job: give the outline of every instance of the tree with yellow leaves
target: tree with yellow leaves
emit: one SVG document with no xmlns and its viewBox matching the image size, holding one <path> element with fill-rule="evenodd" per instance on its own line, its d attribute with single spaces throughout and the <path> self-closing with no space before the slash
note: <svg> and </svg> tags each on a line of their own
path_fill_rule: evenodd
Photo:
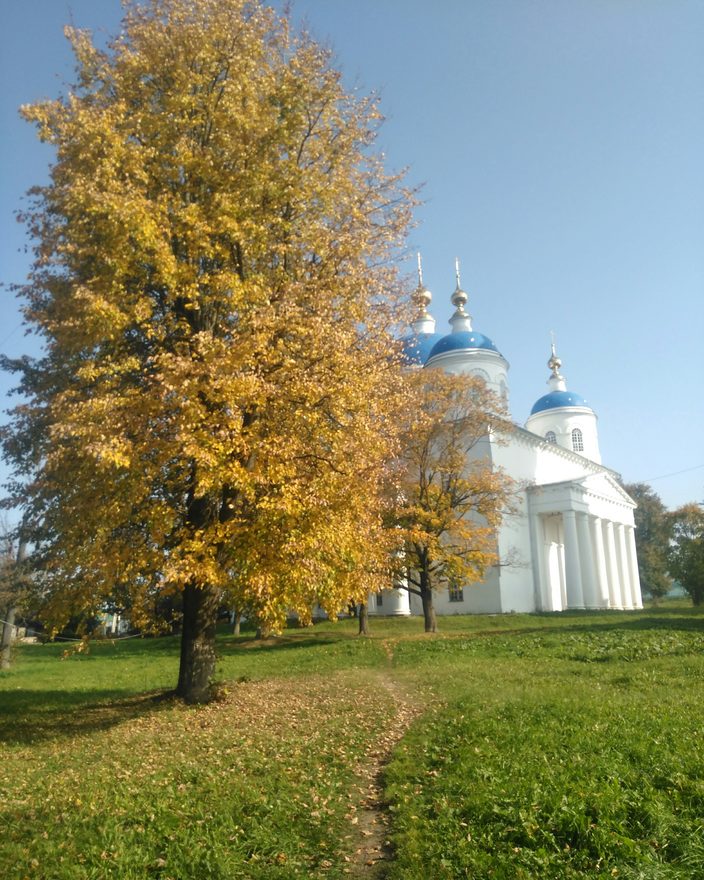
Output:
<svg viewBox="0 0 704 880">
<path fill-rule="evenodd" d="M 510 508 L 513 480 L 492 465 L 489 442 L 500 442 L 512 429 L 504 407 L 482 379 L 470 376 L 446 374 L 441 369 L 426 369 L 410 373 L 406 380 L 415 390 L 417 403 L 406 423 L 402 454 L 399 460 L 399 491 L 394 520 L 404 547 L 402 559 L 407 590 L 421 598 L 426 632 L 435 632 L 437 628 L 433 599 L 434 591 L 481 580 L 487 568 L 498 562 L 496 532 L 504 513 Z"/>
<path fill-rule="evenodd" d="M 22 109 L 56 151 L 49 184 L 35 189 L 26 220 L 36 243 L 34 270 L 21 292 L 27 325 L 43 340 L 44 356 L 5 364 L 19 373 L 24 402 L 4 433 L 4 450 L 16 469 L 10 500 L 24 509 L 27 528 L 44 570 L 45 616 L 57 627 L 71 614 L 96 611 L 118 586 L 130 591 L 132 624 L 146 626 L 151 611 L 163 596 L 182 594 L 184 628 L 177 693 L 191 702 L 209 699 L 217 608 L 231 593 L 269 627 L 281 627 L 288 608 L 307 618 L 315 601 L 332 615 L 383 584 L 387 546 L 378 500 L 384 465 L 396 447 L 394 404 L 402 385 L 392 350 L 390 305 L 399 287 L 393 266 L 408 220 L 413 198 L 370 151 L 380 118 L 376 99 L 348 96 L 325 51 L 257 0 L 151 0 L 142 6 L 128 1 L 121 34 L 102 52 L 84 31 L 68 29 L 77 62 L 77 81 L 66 96 Z"/>
</svg>

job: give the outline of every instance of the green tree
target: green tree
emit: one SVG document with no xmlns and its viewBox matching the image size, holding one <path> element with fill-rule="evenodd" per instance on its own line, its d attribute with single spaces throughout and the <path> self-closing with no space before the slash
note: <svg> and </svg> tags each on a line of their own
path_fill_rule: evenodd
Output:
<svg viewBox="0 0 704 880">
<path fill-rule="evenodd" d="M 668 566 L 670 574 L 678 581 L 691 598 L 694 605 L 699 606 L 704 600 L 704 509 L 698 503 L 690 503 L 679 508 L 671 514 L 672 534 L 668 555 Z"/>
<path fill-rule="evenodd" d="M 425 369 L 412 372 L 406 377 L 416 399 L 403 438 L 397 506 L 394 523 L 403 541 L 404 549 L 402 557 L 408 591 L 421 597 L 426 632 L 435 632 L 437 626 L 432 594 L 439 589 L 481 580 L 487 568 L 498 561 L 496 531 L 510 503 L 514 483 L 506 474 L 492 465 L 488 444 L 490 438 L 497 443 L 512 430 L 502 404 L 481 379 L 464 375 L 449 375 L 438 369 Z"/>
<path fill-rule="evenodd" d="M 45 617 L 58 627 L 70 614 L 95 612 L 121 583 L 129 586 L 133 625 L 145 626 L 160 597 L 182 594 L 182 645 L 177 692 L 190 702 L 209 699 L 217 609 L 230 592 L 270 629 L 281 626 L 289 607 L 305 619 L 316 601 L 332 614 L 382 585 L 387 551 L 379 506 L 384 464 L 396 448 L 394 405 L 401 383 L 392 350 L 390 306 L 399 289 L 393 262 L 409 219 L 411 196 L 370 151 L 380 119 L 376 100 L 346 95 L 325 51 L 304 36 L 292 35 L 287 20 L 253 0 L 151 0 L 142 6 L 129 2 L 121 34 L 102 52 L 84 31 L 67 30 L 77 59 L 77 81 L 67 96 L 23 109 L 57 153 L 49 185 L 35 188 L 26 219 L 37 246 L 30 283 L 21 289 L 28 328 L 42 337 L 44 356 L 5 364 L 20 374 L 20 389 L 27 399 L 4 434 L 4 449 L 16 469 L 11 501 L 22 507 L 45 574 Z"/>
<path fill-rule="evenodd" d="M 672 580 L 668 572 L 668 551 L 672 525 L 670 514 L 658 495 L 645 483 L 625 484 L 624 488 L 638 505 L 634 513 L 636 529 L 636 550 L 642 591 L 655 599 L 665 596 L 672 587 Z"/>
</svg>

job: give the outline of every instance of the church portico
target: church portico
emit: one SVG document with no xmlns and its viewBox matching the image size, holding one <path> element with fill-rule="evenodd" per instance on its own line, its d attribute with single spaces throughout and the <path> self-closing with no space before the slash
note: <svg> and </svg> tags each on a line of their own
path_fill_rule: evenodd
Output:
<svg viewBox="0 0 704 880">
<path fill-rule="evenodd" d="M 632 524 L 622 521 L 631 511 L 621 503 L 622 490 L 609 478 L 608 482 L 601 481 L 596 493 L 593 478 L 589 477 L 557 484 L 528 487 L 528 514 L 532 521 L 531 530 L 535 534 L 533 572 L 537 587 L 535 593 L 540 610 L 595 609 L 601 608 L 626 609 L 642 607 L 638 577 Z M 618 494 L 606 494 L 612 485 L 616 487 Z"/>
</svg>

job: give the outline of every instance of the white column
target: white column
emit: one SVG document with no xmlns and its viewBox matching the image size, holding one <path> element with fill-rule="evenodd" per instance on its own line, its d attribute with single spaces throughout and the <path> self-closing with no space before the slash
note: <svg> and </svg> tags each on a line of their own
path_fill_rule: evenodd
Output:
<svg viewBox="0 0 704 880">
<path fill-rule="evenodd" d="M 553 610 L 550 603 L 549 578 L 546 574 L 547 564 L 547 551 L 543 519 L 540 515 L 529 513 L 529 524 L 533 562 L 532 567 L 532 573 L 534 580 L 534 603 L 536 611 L 546 611 Z"/>
<path fill-rule="evenodd" d="M 561 545 L 553 541 L 545 545 L 545 551 L 547 559 L 548 603 L 546 610 L 551 611 L 562 611 L 566 606 L 566 599 L 564 598 L 563 575 L 561 557 Z"/>
<path fill-rule="evenodd" d="M 633 605 L 632 601 L 631 582 L 628 562 L 624 524 L 618 523 L 615 528 L 617 543 L 617 552 L 623 602 L 624 609 L 631 609 Z"/>
<path fill-rule="evenodd" d="M 390 591 L 390 608 L 386 613 L 390 615 L 401 616 L 410 616 L 411 612 L 410 607 L 410 594 L 406 588 L 399 586 Z"/>
<path fill-rule="evenodd" d="M 566 610 L 568 607 L 568 602 L 566 586 L 566 573 L 565 558 L 564 535 L 563 536 L 563 542 L 555 545 L 555 553 L 557 564 L 558 578 L 560 601 L 560 610 Z"/>
<path fill-rule="evenodd" d="M 627 553 L 631 578 L 631 583 L 633 607 L 638 608 L 643 607 L 636 550 L 635 535 L 635 529 L 631 526 L 626 526 L 626 539 Z"/>
<path fill-rule="evenodd" d="M 558 513 L 540 517 L 543 542 L 540 559 L 544 567 L 543 574 L 545 581 L 545 587 L 544 594 L 546 598 L 545 610 L 552 611 L 562 611 L 566 606 L 566 598 L 564 592 L 564 558 L 562 518 Z"/>
<path fill-rule="evenodd" d="M 368 606 L 370 613 L 386 616 L 410 616 L 411 612 L 410 605 L 410 593 L 400 584 L 405 584 L 405 577 L 396 582 L 400 585 L 388 589 L 384 589 L 381 594 L 382 605 L 378 605 L 377 594 L 371 594 Z"/>
<path fill-rule="evenodd" d="M 605 525 L 606 537 L 605 546 L 609 588 L 609 608 L 622 608 L 623 604 L 621 593 L 617 559 L 617 554 L 614 533 L 613 522 L 608 520 L 603 524 Z"/>
<path fill-rule="evenodd" d="M 588 514 L 580 512 L 576 516 L 577 531 L 579 543 L 584 604 L 588 608 L 599 608 L 597 579 L 594 561 L 594 551 L 589 527 Z"/>
<path fill-rule="evenodd" d="M 604 540 L 602 522 L 599 517 L 590 517 L 590 523 L 595 554 L 596 570 L 598 591 L 599 607 L 609 607 L 609 597 L 608 574 L 604 549 Z"/>
<path fill-rule="evenodd" d="M 581 571 L 580 552 L 575 511 L 569 510 L 563 512 L 563 514 L 566 579 L 567 605 L 568 609 L 577 609 L 584 608 L 584 598 Z"/>
</svg>

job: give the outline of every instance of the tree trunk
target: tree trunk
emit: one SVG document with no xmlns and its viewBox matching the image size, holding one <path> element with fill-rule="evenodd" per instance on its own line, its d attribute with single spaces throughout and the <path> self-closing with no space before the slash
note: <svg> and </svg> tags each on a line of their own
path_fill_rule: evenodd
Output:
<svg viewBox="0 0 704 880">
<path fill-rule="evenodd" d="M 432 591 L 427 590 L 422 592 L 422 602 L 425 627 L 425 633 L 433 633 L 437 632 L 437 625 L 436 616 L 433 604 Z"/>
<path fill-rule="evenodd" d="M 240 636 L 241 622 L 242 614 L 238 611 L 236 609 L 233 613 L 232 628 L 232 634 L 236 636 Z"/>
<path fill-rule="evenodd" d="M 359 611 L 358 615 L 359 621 L 358 635 L 369 635 L 368 612 L 368 608 L 367 603 L 361 603 L 359 606 Z"/>
<path fill-rule="evenodd" d="M 183 617 L 179 677 L 176 693 L 188 703 L 207 703 L 212 697 L 212 677 L 214 672 L 216 659 L 215 650 L 215 638 L 219 593 L 210 587 L 199 587 L 192 583 L 185 587 L 183 595 Z"/>
<path fill-rule="evenodd" d="M 9 606 L 5 615 L 5 621 L 2 627 L 2 636 L 0 640 L 0 669 L 5 670 L 11 668 L 11 657 L 12 643 L 15 629 L 14 623 L 18 609 L 16 598 Z M 26 559 L 27 555 L 27 543 L 24 538 L 20 538 L 16 559 L 16 566 L 13 574 L 14 586 L 16 590 L 20 590 L 20 582 L 22 575 L 22 569 L 20 568 Z"/>
<path fill-rule="evenodd" d="M 2 637 L 0 641 L 0 669 L 5 670 L 9 669 L 11 665 L 11 648 L 14 631 L 14 622 L 17 610 L 17 606 L 13 604 L 9 608 L 6 613 L 2 631 Z"/>
<path fill-rule="evenodd" d="M 437 632 L 437 625 L 436 616 L 433 604 L 433 592 L 431 587 L 429 574 L 425 571 L 420 571 L 420 590 L 424 617 L 425 629 L 425 633 L 433 633 Z"/>
</svg>

